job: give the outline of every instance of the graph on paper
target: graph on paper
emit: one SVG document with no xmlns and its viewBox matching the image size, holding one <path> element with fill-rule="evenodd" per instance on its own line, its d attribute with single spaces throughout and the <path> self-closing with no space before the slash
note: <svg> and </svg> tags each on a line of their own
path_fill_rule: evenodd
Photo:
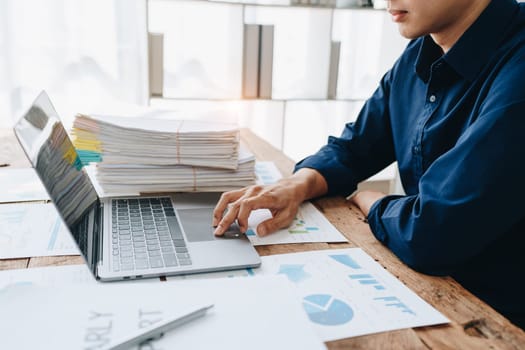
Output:
<svg viewBox="0 0 525 350">
<path fill-rule="evenodd" d="M 300 216 L 299 216 L 297 217 L 296 217 L 291 225 L 287 230 L 289 234 L 306 234 L 316 232 L 320 230 L 320 228 L 316 226 L 314 226 L 308 223 Z"/>
<path fill-rule="evenodd" d="M 304 310 L 323 341 L 329 341 L 349 337 L 389 330 L 414 327 L 448 322 L 448 320 L 399 281 L 363 251 L 357 248 L 314 251 L 307 252 L 266 256 L 262 257 L 262 267 L 254 270 L 255 275 L 283 274 L 296 286 Z"/>
<path fill-rule="evenodd" d="M 50 199 L 38 176 L 33 168 L 8 168 L 0 170 L 0 203 L 6 203 L 30 201 L 42 201 Z"/>
<path fill-rule="evenodd" d="M 45 204 L 41 203 L 18 203 L 14 204 L 2 204 L 0 207 L 0 259 L 29 257 L 36 256 L 73 255 L 79 254 L 78 249 L 72 239 L 53 205 L 49 203 Z"/>
<path fill-rule="evenodd" d="M 327 294 L 315 294 L 304 297 L 303 302 L 303 306 L 310 320 L 314 323 L 327 326 L 342 325 L 351 321 L 353 317 L 353 310 L 348 304 L 341 300 L 335 298 L 331 295 Z"/>
<path fill-rule="evenodd" d="M 305 265 L 301 264 L 284 264 L 279 267 L 279 269 L 278 274 L 282 274 L 286 276 L 290 281 L 294 282 L 298 282 L 303 281 L 311 277 L 311 275 L 303 270 Z"/>
<path fill-rule="evenodd" d="M 254 245 L 284 244 L 293 243 L 326 242 L 347 242 L 347 240 L 326 218 L 313 204 L 306 202 L 301 205 L 295 218 L 289 227 L 263 237 L 257 236 L 257 226 L 262 222 L 272 217 L 269 211 L 264 209 L 254 210 L 249 217 L 249 228 L 246 234 L 250 240 Z"/>
<path fill-rule="evenodd" d="M 327 341 L 391 330 L 439 324 L 449 322 L 445 317 L 410 290 L 361 249 L 357 248 L 349 248 L 265 256 L 261 257 L 262 262 L 261 267 L 248 270 L 239 270 L 234 273 L 223 272 L 194 275 L 194 278 L 221 278 L 242 277 L 249 278 L 255 276 L 284 275 L 295 287 L 303 309 L 321 339 Z M 167 277 L 168 280 L 183 278 L 181 277 Z"/>
</svg>

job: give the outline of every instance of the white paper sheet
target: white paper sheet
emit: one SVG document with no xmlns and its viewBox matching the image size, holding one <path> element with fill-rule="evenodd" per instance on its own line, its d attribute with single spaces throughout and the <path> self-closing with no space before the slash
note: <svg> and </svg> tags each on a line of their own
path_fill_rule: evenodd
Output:
<svg viewBox="0 0 525 350">
<path fill-rule="evenodd" d="M 193 296 L 210 295 L 215 296 L 214 317 L 205 317 L 183 326 L 178 333 L 173 332 L 169 333 L 162 339 L 154 344 L 155 348 L 170 349 L 259 349 L 263 350 L 274 349 L 325 349 L 324 345 L 315 333 L 302 310 L 292 286 L 286 279 L 276 278 L 282 276 L 263 276 L 249 279 L 227 279 L 192 281 L 171 281 L 166 283 L 174 284 L 174 290 L 189 282 L 196 283 Z M 253 283 L 242 283 L 249 281 Z"/>
<path fill-rule="evenodd" d="M 297 216 L 288 228 L 279 230 L 267 236 L 261 237 L 256 234 L 256 227 L 263 221 L 271 217 L 271 213 L 265 209 L 256 210 L 251 213 L 248 221 L 249 227 L 246 233 L 253 245 L 285 244 L 290 243 L 325 242 L 347 242 L 347 240 L 324 216 L 313 204 L 306 202 L 300 206 Z"/>
<path fill-rule="evenodd" d="M 49 197 L 41 181 L 33 168 L 9 168 L 0 170 L 0 203 L 30 201 L 41 201 L 48 200 Z"/>
<path fill-rule="evenodd" d="M 48 287 L 59 287 L 72 284 L 77 285 L 96 285 L 100 283 L 94 277 L 85 264 L 80 265 L 74 265 L 52 266 L 40 267 L 6 270 L 0 271 L 0 290 L 10 285 Z M 111 284 L 118 284 L 123 283 L 127 284 L 150 283 L 160 283 L 160 278 L 144 278 L 144 279 L 120 281 L 121 282 L 111 282 Z"/>
<path fill-rule="evenodd" d="M 80 254 L 78 249 L 72 238 L 64 225 L 53 204 L 49 203 L 18 203 L 14 204 L 0 204 L 0 259 L 42 256 L 75 255 Z"/>
<path fill-rule="evenodd" d="M 97 124 L 102 125 L 107 125 L 111 127 L 116 127 L 133 129 L 139 131 L 167 133 L 178 133 L 182 136 L 187 135 L 191 137 L 195 134 L 199 135 L 205 133 L 220 134 L 233 132 L 237 132 L 239 126 L 234 123 L 214 122 L 212 117 L 208 120 L 204 121 L 196 120 L 192 120 L 189 118 L 177 118 L 177 113 L 172 113 L 169 119 L 165 114 L 163 119 L 151 115 L 143 118 L 137 118 L 122 116 L 99 115 L 83 116 L 86 122 L 91 119 Z"/>
<path fill-rule="evenodd" d="M 88 285 L 56 285 L 49 287 L 15 284 L 0 287 L 0 308 L 2 312 L 0 327 L 5 334 L 0 341 L 1 348 L 31 349 L 40 348 L 44 338 L 47 347 L 59 349 L 67 348 L 74 349 L 86 348 L 98 349 L 120 334 L 137 332 L 137 328 L 156 322 L 185 308 L 204 303 L 212 302 L 214 306 L 205 316 L 171 330 L 160 339 L 142 347 L 160 349 L 277 349 L 325 349 L 324 345 L 312 330 L 290 283 L 283 276 L 269 276 L 249 279 L 226 279 L 209 281 L 176 281 L 151 284 L 115 283 Z"/>
<path fill-rule="evenodd" d="M 47 349 L 104 349 L 116 340 L 140 334 L 142 329 L 157 323 L 166 318 L 179 317 L 212 303 L 209 297 L 202 295 L 193 295 L 187 291 L 174 289 L 166 283 L 160 284 L 123 284 L 67 285 L 56 287 L 41 287 L 26 285 L 11 285 L 0 290 L 0 307 L 2 311 L 0 325 L 3 335 L 0 343 L 3 349 L 41 349 L 44 343 Z"/>
<path fill-rule="evenodd" d="M 262 257 L 262 264 L 260 268 L 235 271 L 173 277 L 167 279 L 195 279 L 254 276 L 284 275 L 296 286 L 303 308 L 322 340 L 329 341 L 350 337 L 392 330 L 439 324 L 449 322 L 445 317 L 410 290 L 359 248 L 329 250 L 267 256 Z"/>
<path fill-rule="evenodd" d="M 9 285 L 23 285 L 46 286 L 59 286 L 67 284 L 80 284 L 84 285 L 89 284 L 97 284 L 97 282 L 89 270 L 86 265 L 66 265 L 64 266 L 56 266 L 29 268 L 9 270 L 0 271 L 0 290 L 1 290 Z"/>
</svg>

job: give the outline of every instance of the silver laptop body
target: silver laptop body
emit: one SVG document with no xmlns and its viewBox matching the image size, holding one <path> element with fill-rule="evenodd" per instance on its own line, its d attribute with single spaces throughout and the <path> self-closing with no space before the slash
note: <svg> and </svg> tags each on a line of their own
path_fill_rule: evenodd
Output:
<svg viewBox="0 0 525 350">
<path fill-rule="evenodd" d="M 248 268 L 260 266 L 261 260 L 251 243 L 244 235 L 240 235 L 237 227 L 232 226 L 225 239 L 214 237 L 211 223 L 213 206 L 218 198 L 218 194 L 194 193 L 165 196 L 99 198 L 91 181 L 82 165 L 70 139 L 47 94 L 42 92 L 30 108 L 15 125 L 14 133 L 45 187 L 57 210 L 80 250 L 89 268 L 98 280 L 107 281 Z"/>
</svg>

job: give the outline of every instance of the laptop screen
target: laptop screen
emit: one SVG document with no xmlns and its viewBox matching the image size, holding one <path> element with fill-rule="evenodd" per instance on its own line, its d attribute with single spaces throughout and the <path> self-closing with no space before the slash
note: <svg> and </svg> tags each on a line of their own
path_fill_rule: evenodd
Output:
<svg viewBox="0 0 525 350">
<path fill-rule="evenodd" d="M 31 107 L 16 124 L 14 128 L 15 133 L 28 158 L 32 164 L 66 225 L 72 234 L 78 246 L 92 269 L 96 265 L 95 257 L 92 253 L 98 238 L 99 225 L 97 221 L 100 204 L 98 196 L 87 174 L 83 168 L 75 149 L 46 93 L 42 92 L 37 98 Z"/>
</svg>

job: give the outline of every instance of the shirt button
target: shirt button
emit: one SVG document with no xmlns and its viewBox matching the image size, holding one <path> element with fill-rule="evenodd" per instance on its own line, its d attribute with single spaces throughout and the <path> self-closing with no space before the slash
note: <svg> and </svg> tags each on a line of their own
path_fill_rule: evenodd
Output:
<svg viewBox="0 0 525 350">
<path fill-rule="evenodd" d="M 436 97 L 435 95 L 431 95 L 429 98 L 429 100 L 432 104 L 433 103 L 436 101 Z"/>
</svg>

